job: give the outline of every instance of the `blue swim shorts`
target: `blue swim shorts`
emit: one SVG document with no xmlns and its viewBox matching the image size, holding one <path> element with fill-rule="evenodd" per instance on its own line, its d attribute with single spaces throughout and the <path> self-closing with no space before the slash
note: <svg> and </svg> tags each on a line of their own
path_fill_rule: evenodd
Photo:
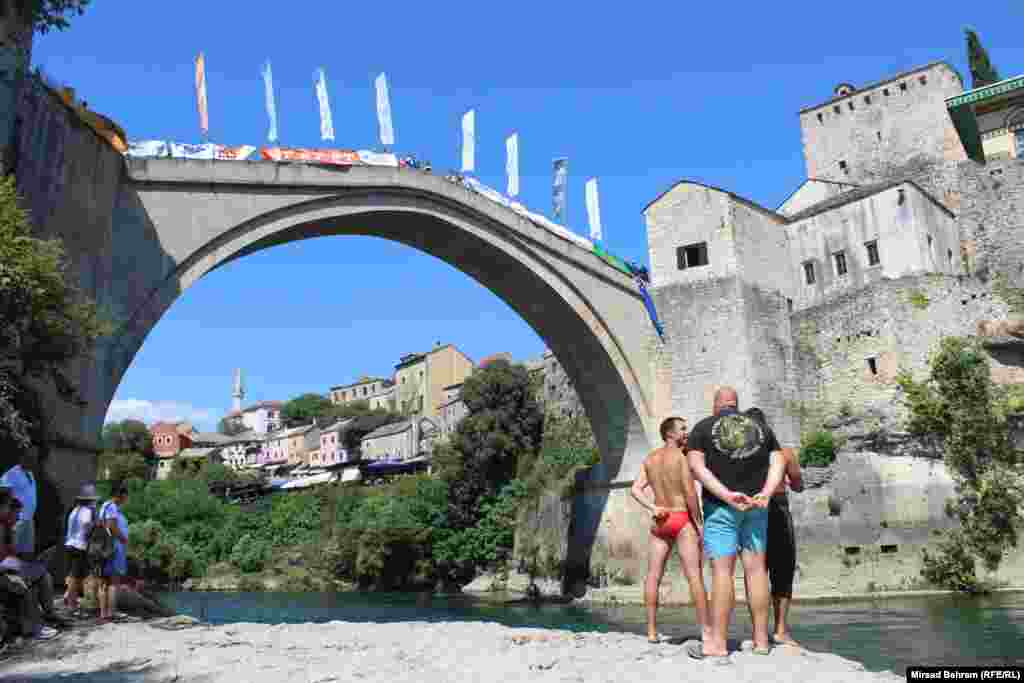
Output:
<svg viewBox="0 0 1024 683">
<path fill-rule="evenodd" d="M 757 553 L 766 553 L 767 547 L 768 509 L 752 508 L 746 511 L 740 511 L 720 501 L 704 499 L 704 550 L 710 560 L 737 554 L 741 549 Z"/>
</svg>

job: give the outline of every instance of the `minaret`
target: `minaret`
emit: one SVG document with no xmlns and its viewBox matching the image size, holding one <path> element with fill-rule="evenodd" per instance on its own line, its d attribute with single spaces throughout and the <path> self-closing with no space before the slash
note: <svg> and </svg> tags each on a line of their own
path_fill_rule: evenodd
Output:
<svg viewBox="0 0 1024 683">
<path fill-rule="evenodd" d="M 242 410 L 242 401 L 244 397 L 244 390 L 242 382 L 242 378 L 241 369 L 236 369 L 234 387 L 232 394 L 233 400 L 233 412 L 237 413 Z"/>
</svg>

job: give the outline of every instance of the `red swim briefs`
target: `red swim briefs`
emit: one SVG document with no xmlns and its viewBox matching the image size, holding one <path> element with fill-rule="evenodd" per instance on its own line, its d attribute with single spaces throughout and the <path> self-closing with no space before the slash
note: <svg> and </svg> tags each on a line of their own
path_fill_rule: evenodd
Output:
<svg viewBox="0 0 1024 683">
<path fill-rule="evenodd" d="M 682 512 L 671 512 L 654 525 L 651 531 L 652 534 L 667 541 L 674 541 L 682 530 L 690 522 L 690 517 L 688 512 L 684 511 Z"/>
</svg>

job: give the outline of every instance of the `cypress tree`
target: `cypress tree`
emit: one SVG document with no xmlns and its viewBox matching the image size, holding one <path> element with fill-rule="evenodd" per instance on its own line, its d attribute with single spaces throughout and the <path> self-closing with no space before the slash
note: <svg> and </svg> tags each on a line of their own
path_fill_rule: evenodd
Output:
<svg viewBox="0 0 1024 683">
<path fill-rule="evenodd" d="M 972 89 L 992 84 L 1001 80 L 997 71 L 990 61 L 989 57 L 976 32 L 970 28 L 965 28 L 969 65 L 972 77 Z"/>
</svg>

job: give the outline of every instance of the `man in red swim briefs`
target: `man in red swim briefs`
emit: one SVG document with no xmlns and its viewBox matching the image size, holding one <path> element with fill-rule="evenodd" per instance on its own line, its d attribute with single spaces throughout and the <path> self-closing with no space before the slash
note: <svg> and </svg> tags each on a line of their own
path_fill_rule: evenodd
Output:
<svg viewBox="0 0 1024 683">
<path fill-rule="evenodd" d="M 687 435 L 685 419 L 671 416 L 661 424 L 660 431 L 664 444 L 661 448 L 654 450 L 645 460 L 631 490 L 633 497 L 643 506 L 652 512 L 652 522 L 648 572 L 645 587 L 645 600 L 649 641 L 653 643 L 663 642 L 663 638 L 657 633 L 656 620 L 660 584 L 664 573 L 666 562 L 673 546 L 677 547 L 697 613 L 697 620 L 702 632 L 702 638 L 710 634 L 707 597 L 703 579 L 701 547 L 702 522 L 693 479 L 685 453 Z M 649 488 L 654 491 L 653 505 L 645 492 Z"/>
</svg>

